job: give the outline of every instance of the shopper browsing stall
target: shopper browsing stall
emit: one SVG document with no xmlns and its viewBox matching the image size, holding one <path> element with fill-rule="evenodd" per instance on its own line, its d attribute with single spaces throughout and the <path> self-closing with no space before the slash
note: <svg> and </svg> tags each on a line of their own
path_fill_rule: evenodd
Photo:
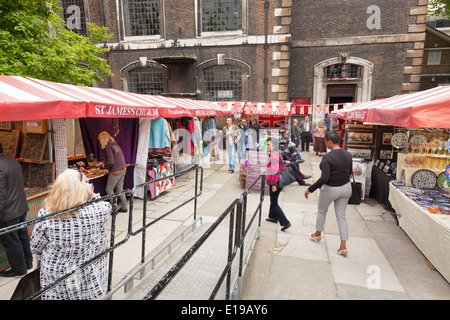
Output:
<svg viewBox="0 0 450 320">
<path fill-rule="evenodd" d="M 106 193 L 110 195 L 114 194 L 114 191 L 118 193 L 122 192 L 123 188 L 126 171 L 126 164 L 122 150 L 115 140 L 105 131 L 104 131 L 99 134 L 98 138 L 100 142 L 102 150 L 105 150 L 105 154 L 106 162 L 102 164 L 102 167 L 108 169 L 109 173 L 106 188 Z M 121 194 L 119 197 L 121 206 L 119 207 L 118 212 L 127 212 L 127 202 L 125 194 Z"/>
</svg>

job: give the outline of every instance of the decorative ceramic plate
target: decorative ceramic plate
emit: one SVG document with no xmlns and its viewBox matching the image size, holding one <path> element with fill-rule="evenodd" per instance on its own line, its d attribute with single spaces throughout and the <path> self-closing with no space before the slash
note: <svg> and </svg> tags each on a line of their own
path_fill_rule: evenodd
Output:
<svg viewBox="0 0 450 320">
<path fill-rule="evenodd" d="M 412 193 L 416 195 L 417 197 L 417 194 L 422 194 L 425 192 L 421 189 L 405 186 L 401 186 L 397 188 L 406 193 Z"/>
<path fill-rule="evenodd" d="M 402 133 L 397 133 L 392 136 L 391 141 L 392 146 L 393 146 L 398 149 L 399 148 L 403 148 L 408 141 L 408 137 L 406 134 Z"/>
<path fill-rule="evenodd" d="M 423 134 L 415 134 L 411 136 L 409 140 L 410 143 L 427 143 L 428 141 L 427 137 Z"/>
<path fill-rule="evenodd" d="M 446 167 L 445 173 L 448 179 L 450 179 L 450 162 Z"/>
<path fill-rule="evenodd" d="M 447 147 L 449 153 L 450 151 L 450 138 L 447 142 Z"/>
<path fill-rule="evenodd" d="M 428 169 L 422 169 L 415 171 L 411 177 L 411 181 L 412 185 L 416 188 L 433 188 L 435 187 L 437 182 L 437 178 L 434 172 Z"/>
<path fill-rule="evenodd" d="M 438 128 L 425 128 L 426 131 L 431 132 L 435 132 L 439 130 Z"/>
<path fill-rule="evenodd" d="M 441 136 L 435 136 L 431 138 L 429 142 L 432 143 L 437 142 L 438 144 L 438 149 L 436 150 L 440 151 L 443 150 L 445 145 L 447 144 L 447 140 L 446 140 Z"/>
</svg>

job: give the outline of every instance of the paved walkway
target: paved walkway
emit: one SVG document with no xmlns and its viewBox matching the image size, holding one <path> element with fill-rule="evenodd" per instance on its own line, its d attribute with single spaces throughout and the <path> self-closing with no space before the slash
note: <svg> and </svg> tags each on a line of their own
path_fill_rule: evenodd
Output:
<svg viewBox="0 0 450 320">
<path fill-rule="evenodd" d="M 304 196 L 304 187 L 292 184 L 284 189 L 280 196 L 281 206 L 293 226 L 284 232 L 280 231 L 280 227 L 263 219 L 260 239 L 256 243 L 253 254 L 244 276 L 242 293 L 239 299 L 273 300 L 284 299 L 349 299 L 353 300 L 366 299 L 450 299 L 450 285 L 436 270 L 430 267 L 425 258 L 404 232 L 397 225 L 395 217 L 374 200 L 366 199 L 360 206 L 349 205 L 347 209 L 347 218 L 349 227 L 348 258 L 335 254 L 340 242 L 333 206 L 328 212 L 324 233 L 326 238 L 319 243 L 309 240 L 308 233 L 314 232 L 318 199 L 318 191 L 311 194 L 307 200 Z M 320 175 L 319 164 L 321 158 L 314 153 L 303 152 L 302 156 L 307 160 L 301 167 L 303 173 L 312 174 L 315 181 Z"/>
<path fill-rule="evenodd" d="M 314 231 L 318 192 L 311 194 L 308 200 L 304 198 L 304 187 L 293 184 L 284 189 L 280 196 L 280 202 L 293 227 L 282 233 L 279 226 L 265 221 L 268 213 L 269 199 L 264 200 L 261 236 L 256 243 L 244 275 L 242 292 L 238 299 L 260 299 L 264 300 L 295 299 L 450 299 L 450 285 L 437 271 L 429 267 L 424 257 L 407 236 L 397 225 L 394 216 L 372 200 L 368 199 L 358 206 L 349 206 L 347 212 L 350 237 L 348 244 L 349 256 L 344 258 L 334 253 L 339 244 L 336 221 L 332 207 L 329 213 L 325 229 L 325 240 L 315 244 L 308 239 L 308 233 Z M 213 222 L 243 190 L 239 185 L 237 173 L 229 174 L 227 165 L 212 163 L 211 169 L 204 169 L 203 192 L 198 202 L 197 215 L 207 222 Z M 192 203 L 148 228 L 146 253 L 150 256 L 191 222 L 193 217 L 193 207 Z M 153 200 L 148 204 L 147 223 L 193 196 L 193 173 L 177 179 L 177 186 Z M 117 249 L 114 255 L 113 285 L 117 284 L 140 263 L 141 236 L 134 236 L 125 244 Z M 300 167 L 305 174 L 312 174 L 315 180 L 320 176 L 319 163 L 321 158 L 312 153 L 303 152 L 305 163 Z M 20 278 L 0 278 L 0 301 L 9 299 Z M 119 214 L 117 220 L 116 243 L 125 237 L 128 224 L 128 214 Z M 140 228 L 142 224 L 141 210 L 143 201 L 137 200 L 134 207 L 133 230 Z M 249 196 L 248 210 L 257 205 L 257 193 Z"/>
</svg>

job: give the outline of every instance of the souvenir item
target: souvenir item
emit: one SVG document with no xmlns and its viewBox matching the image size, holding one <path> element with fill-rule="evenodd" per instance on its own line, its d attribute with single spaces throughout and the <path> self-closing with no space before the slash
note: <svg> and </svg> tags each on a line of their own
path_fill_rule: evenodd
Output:
<svg viewBox="0 0 450 320">
<path fill-rule="evenodd" d="M 402 187 L 398 187 L 398 189 L 406 193 L 413 193 L 417 195 L 418 194 L 422 194 L 425 192 L 421 189 L 415 188 L 404 186 L 400 186 Z"/>
<path fill-rule="evenodd" d="M 425 128 L 426 131 L 431 132 L 435 132 L 439 130 L 438 128 Z"/>
<path fill-rule="evenodd" d="M 450 139 L 448 139 L 447 144 L 447 151 L 450 152 Z"/>
<path fill-rule="evenodd" d="M 435 214 L 439 213 L 440 211 L 438 206 L 430 206 L 427 208 L 430 213 Z"/>
<path fill-rule="evenodd" d="M 402 170 L 401 174 L 401 178 L 400 179 L 405 186 L 406 186 L 406 175 L 405 170 Z"/>
<path fill-rule="evenodd" d="M 439 205 L 440 212 L 444 214 L 450 215 L 450 205 L 446 205 L 442 204 L 443 205 Z"/>
<path fill-rule="evenodd" d="M 446 167 L 445 173 L 448 179 L 450 179 L 450 162 Z"/>
<path fill-rule="evenodd" d="M 440 190 L 450 191 L 450 180 L 447 176 L 445 172 L 443 172 L 439 174 L 437 180 L 437 184 Z"/>
<path fill-rule="evenodd" d="M 427 137 L 423 134 L 415 134 L 411 136 L 409 140 L 410 143 L 427 143 L 428 141 Z"/>
<path fill-rule="evenodd" d="M 414 187 L 417 188 L 433 188 L 435 187 L 437 182 L 437 178 L 433 171 L 426 169 L 421 169 L 414 172 L 411 178 L 411 182 Z"/>
<path fill-rule="evenodd" d="M 439 150 L 439 151 L 443 149 L 444 143 L 445 142 L 447 141 L 441 136 L 435 136 L 431 138 L 429 142 L 431 143 L 435 143 L 436 142 L 438 146 L 437 150 Z M 442 143 L 439 143 L 440 142 Z"/>
<path fill-rule="evenodd" d="M 398 149 L 401 148 L 403 148 L 408 141 L 408 138 L 406 134 L 402 133 L 397 133 L 392 136 L 391 141 L 392 146 L 393 146 Z"/>
</svg>

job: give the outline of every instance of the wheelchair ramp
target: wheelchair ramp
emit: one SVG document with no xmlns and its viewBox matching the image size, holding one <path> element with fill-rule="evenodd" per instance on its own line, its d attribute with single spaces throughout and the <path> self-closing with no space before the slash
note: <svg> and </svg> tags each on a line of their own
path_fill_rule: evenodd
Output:
<svg viewBox="0 0 450 320">
<path fill-rule="evenodd" d="M 220 224 L 209 236 L 205 241 L 184 265 L 163 290 L 159 294 L 156 299 L 163 300 L 205 300 L 209 298 L 215 287 L 227 263 L 229 229 L 227 225 Z M 121 298 L 124 300 L 142 300 L 152 289 L 166 274 L 192 247 L 210 227 L 213 223 L 202 223 L 194 232 L 175 248 L 162 260 L 128 292 Z M 221 300 L 225 299 L 225 294 L 226 282 L 224 282 L 216 296 L 216 299 Z M 232 274 L 234 274 L 236 268 L 232 268 Z"/>
</svg>

